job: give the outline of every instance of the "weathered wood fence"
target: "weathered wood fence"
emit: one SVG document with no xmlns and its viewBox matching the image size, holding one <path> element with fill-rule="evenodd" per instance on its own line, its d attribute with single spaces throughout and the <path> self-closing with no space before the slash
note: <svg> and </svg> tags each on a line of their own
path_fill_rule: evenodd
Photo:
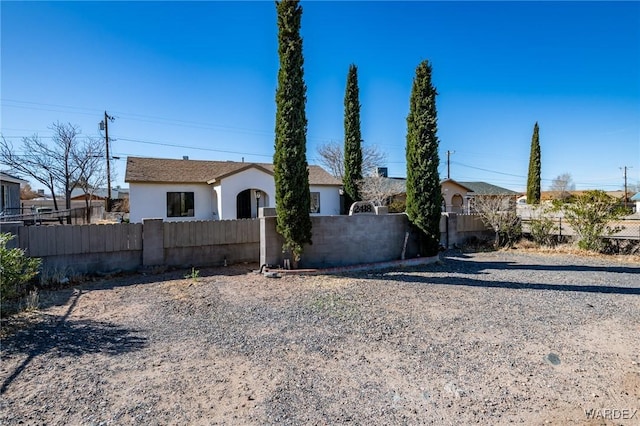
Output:
<svg viewBox="0 0 640 426">
<path fill-rule="evenodd" d="M 259 255 L 259 223 L 257 219 L 250 219 L 222 221 L 167 222 L 157 219 L 151 219 L 139 224 L 126 223 L 58 226 L 17 226 L 13 232 L 17 234 L 15 245 L 25 250 L 27 256 L 40 257 L 43 261 L 43 269 L 65 270 L 79 274 L 108 272 L 118 270 L 135 270 L 142 267 L 160 265 L 180 267 L 220 265 L 226 263 L 257 262 Z"/>
</svg>

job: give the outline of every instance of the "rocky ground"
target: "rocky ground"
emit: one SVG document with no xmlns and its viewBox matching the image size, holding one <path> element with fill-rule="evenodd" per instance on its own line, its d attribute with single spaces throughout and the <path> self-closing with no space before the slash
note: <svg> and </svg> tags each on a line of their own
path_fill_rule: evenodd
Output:
<svg viewBox="0 0 640 426">
<path fill-rule="evenodd" d="M 267 278 L 254 272 L 256 264 L 199 271 L 199 278 L 184 278 L 187 271 L 120 277 L 40 294 L 42 308 L 34 314 L 12 318 L 4 323 L 0 372 L 0 424 L 94 425 L 327 424 L 347 423 L 362 424 L 640 424 L 640 392 L 640 264 L 567 255 L 546 255 L 504 251 L 472 254 L 445 252 L 441 263 L 426 266 L 346 275 Z"/>
</svg>

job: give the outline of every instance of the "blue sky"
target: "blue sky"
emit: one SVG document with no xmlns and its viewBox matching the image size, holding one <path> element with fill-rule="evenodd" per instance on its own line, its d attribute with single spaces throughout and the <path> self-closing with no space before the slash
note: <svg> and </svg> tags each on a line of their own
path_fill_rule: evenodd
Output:
<svg viewBox="0 0 640 426">
<path fill-rule="evenodd" d="M 532 130 L 536 120 L 540 127 L 543 191 L 560 173 L 570 173 L 578 189 L 595 188 L 614 190 L 623 188 L 622 166 L 628 166 L 629 183 L 640 182 L 640 2 L 347 2 L 303 1 L 302 30 L 307 90 L 307 157 L 310 164 L 317 164 L 317 145 L 343 139 L 343 99 L 349 64 L 358 65 L 363 143 L 378 146 L 386 155 L 390 176 L 405 176 L 406 116 L 415 68 L 424 59 L 431 61 L 437 97 L 441 179 L 446 177 L 446 150 L 455 151 L 451 156 L 451 178 L 463 181 L 484 181 L 519 191 L 525 190 Z M 278 67 L 276 14 L 274 2 L 1 2 L 1 133 L 19 149 L 21 137 L 37 134 L 46 139 L 55 120 L 78 125 L 86 135 L 99 136 L 98 126 L 105 110 L 117 119 L 110 124 L 111 152 L 123 159 L 115 161 L 115 185 L 124 183 L 126 155 L 171 158 L 272 162 L 274 142 L 275 100 Z"/>
</svg>

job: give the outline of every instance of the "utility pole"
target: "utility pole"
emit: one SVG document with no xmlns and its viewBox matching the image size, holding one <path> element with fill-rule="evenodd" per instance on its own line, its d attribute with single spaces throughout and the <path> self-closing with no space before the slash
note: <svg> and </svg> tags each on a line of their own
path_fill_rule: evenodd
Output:
<svg viewBox="0 0 640 426">
<path fill-rule="evenodd" d="M 104 120 L 100 122 L 100 130 L 105 130 L 106 157 L 107 175 L 107 207 L 106 205 L 107 212 L 111 212 L 111 185 L 110 162 L 109 144 L 108 127 L 108 121 L 114 121 L 114 117 L 108 115 L 106 111 L 104 113 Z"/>
<path fill-rule="evenodd" d="M 627 207 L 628 197 L 627 188 L 627 169 L 632 167 L 624 166 L 619 168 L 624 171 L 624 202 L 625 208 Z"/>
<path fill-rule="evenodd" d="M 446 151 L 447 155 L 447 179 L 450 179 L 450 155 L 456 152 L 454 151 L 450 151 L 448 150 Z"/>
</svg>

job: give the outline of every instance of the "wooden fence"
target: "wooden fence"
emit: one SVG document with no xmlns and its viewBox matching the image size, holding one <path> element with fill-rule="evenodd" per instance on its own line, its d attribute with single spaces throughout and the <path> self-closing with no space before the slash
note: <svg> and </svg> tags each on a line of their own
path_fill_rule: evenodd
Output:
<svg viewBox="0 0 640 426">
<path fill-rule="evenodd" d="M 95 253 L 104 253 L 134 250 L 142 250 L 142 224 L 133 224 L 124 223 L 120 224 L 102 224 L 59 226 L 23 226 L 18 229 L 18 241 L 19 247 L 23 248 L 29 256 L 38 257 Z"/>
<path fill-rule="evenodd" d="M 164 234 L 163 238 L 164 244 L 164 248 L 168 249 L 182 247 L 192 247 L 216 245 L 230 244 L 259 243 L 260 239 L 260 234 L 259 221 L 255 219 L 241 219 L 239 220 L 205 221 L 173 222 L 165 222 L 163 227 Z"/>
<path fill-rule="evenodd" d="M 144 266 L 145 251 L 155 250 L 160 252 L 160 264 L 171 266 L 210 266 L 229 262 L 258 261 L 259 253 L 259 221 L 255 219 L 222 221 L 161 222 L 150 226 L 126 223 L 58 226 L 17 226 L 13 232 L 17 234 L 16 245 L 24 250 L 28 256 L 42 258 L 44 268 L 67 269 L 71 268 L 75 273 L 88 273 L 118 270 L 134 270 Z"/>
</svg>

